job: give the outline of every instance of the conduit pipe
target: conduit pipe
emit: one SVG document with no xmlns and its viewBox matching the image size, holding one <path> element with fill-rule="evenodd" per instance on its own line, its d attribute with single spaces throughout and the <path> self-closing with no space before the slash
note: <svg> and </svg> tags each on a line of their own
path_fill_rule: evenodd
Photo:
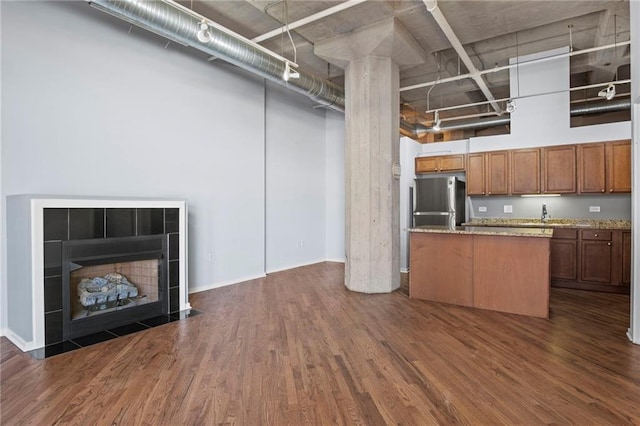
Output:
<svg viewBox="0 0 640 426">
<path fill-rule="evenodd" d="M 471 77 L 476 83 L 493 108 L 498 114 L 502 114 L 503 110 L 495 99 L 479 71 L 473 63 L 457 36 L 442 13 L 437 4 L 437 0 L 422 0 L 426 7 L 436 21 L 458 55 L 467 68 Z"/>
<path fill-rule="evenodd" d="M 228 30 L 223 30 L 216 25 L 209 26 L 210 40 L 206 42 L 199 41 L 197 35 L 202 17 L 170 0 L 145 1 L 131 0 L 86 0 L 93 6 L 114 16 L 163 36 L 180 44 L 192 47 L 206 53 L 217 57 L 269 80 L 287 87 L 310 98 L 324 106 L 342 112 L 345 104 L 343 89 L 328 81 L 299 70 L 300 77 L 286 82 L 282 79 L 285 69 L 285 62 L 265 52 L 264 47 L 252 45 L 250 41 Z"/>
<path fill-rule="evenodd" d="M 292 30 L 324 18 L 331 15 L 358 5 L 366 1 L 367 0 L 348 0 L 306 17 L 256 37 L 251 40 L 255 42 L 260 42 L 282 34 L 286 29 Z"/>
<path fill-rule="evenodd" d="M 405 122 L 401 122 L 401 130 L 403 134 L 412 137 L 421 137 L 429 133 L 439 133 L 443 131 L 480 129 L 490 127 L 502 125 L 508 125 L 510 122 L 510 117 L 506 116 L 492 117 L 474 120 L 442 121 L 440 125 L 440 130 L 437 131 L 431 127 L 417 123 L 413 124 Z M 623 100 L 613 101 L 593 105 L 579 106 L 572 106 L 570 109 L 570 116 L 577 116 L 619 111 L 631 108 L 631 101 L 627 99 Z"/>
<path fill-rule="evenodd" d="M 285 83 L 282 79 L 285 63 L 251 45 L 240 36 L 235 37 L 230 30 L 222 31 L 214 26 L 210 26 L 211 40 L 205 43 L 198 41 L 197 34 L 202 17 L 187 10 L 170 0 L 147 2 L 132 0 L 86 0 L 93 6 L 109 14 L 153 32 L 180 44 L 193 47 L 203 52 L 217 56 L 226 61 L 305 95 L 324 106 L 342 112 L 345 104 L 344 91 L 339 87 L 328 81 L 300 71 L 300 78 Z M 509 117 L 491 117 L 486 119 L 443 122 L 440 131 L 482 128 L 510 123 Z M 630 107 L 630 100 L 621 100 L 593 106 L 579 106 L 571 108 L 571 115 L 584 115 L 626 109 Z M 436 133 L 436 131 L 419 123 L 414 124 L 401 120 L 400 125 L 401 133 L 414 137 L 419 137 L 427 133 Z"/>
<path fill-rule="evenodd" d="M 516 63 L 502 66 L 498 66 L 480 71 L 479 74 L 483 75 L 528 65 L 537 64 L 556 59 L 567 57 L 572 57 L 580 55 L 623 46 L 630 45 L 631 41 L 630 40 L 612 44 L 606 45 L 575 51 L 560 54 Z M 468 73 L 417 84 L 401 87 L 400 92 L 412 90 L 420 88 L 432 86 L 436 84 L 440 84 L 462 80 L 462 79 L 473 78 L 472 74 Z"/>
</svg>

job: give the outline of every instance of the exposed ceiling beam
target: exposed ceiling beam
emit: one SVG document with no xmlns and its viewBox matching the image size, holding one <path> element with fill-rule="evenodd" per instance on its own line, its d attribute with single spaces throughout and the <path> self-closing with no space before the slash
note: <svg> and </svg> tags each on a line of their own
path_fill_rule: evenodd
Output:
<svg viewBox="0 0 640 426">
<path fill-rule="evenodd" d="M 288 24 L 288 29 L 293 30 L 300 27 L 319 20 L 331 15 L 350 8 L 362 3 L 367 0 L 349 0 L 338 4 L 338 5 L 330 7 L 321 11 L 296 21 Z M 252 41 L 258 43 L 279 35 L 283 32 L 287 30 L 287 25 L 280 27 L 252 39 Z"/>
<path fill-rule="evenodd" d="M 474 65 L 462 44 L 437 5 L 437 0 L 422 0 L 426 7 L 440 27 L 452 46 L 468 69 L 469 73 L 493 108 L 498 114 L 502 113 L 502 109 L 496 101 L 494 97 L 479 71 Z"/>
</svg>

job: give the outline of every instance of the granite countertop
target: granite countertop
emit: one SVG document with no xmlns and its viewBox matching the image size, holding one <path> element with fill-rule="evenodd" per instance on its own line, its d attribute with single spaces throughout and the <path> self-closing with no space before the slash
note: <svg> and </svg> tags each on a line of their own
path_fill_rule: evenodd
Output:
<svg viewBox="0 0 640 426">
<path fill-rule="evenodd" d="M 631 230 L 631 222 L 627 220 L 593 219 L 550 219 L 544 223 L 539 219 L 517 218 L 473 218 L 470 222 L 463 224 L 467 226 L 507 227 L 538 228 L 571 228 L 612 229 Z"/>
<path fill-rule="evenodd" d="M 524 237 L 534 237 L 551 238 L 554 230 L 546 228 L 532 227 L 482 226 L 457 226 L 453 228 L 448 226 L 428 225 L 408 229 L 409 232 L 426 233 L 439 233 L 456 234 L 479 235 L 505 236 Z"/>
</svg>

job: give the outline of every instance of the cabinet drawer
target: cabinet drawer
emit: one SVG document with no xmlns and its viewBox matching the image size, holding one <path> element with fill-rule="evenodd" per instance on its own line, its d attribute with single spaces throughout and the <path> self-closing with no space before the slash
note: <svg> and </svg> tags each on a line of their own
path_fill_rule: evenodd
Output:
<svg viewBox="0 0 640 426">
<path fill-rule="evenodd" d="M 583 240 L 594 240 L 607 241 L 611 241 L 612 232 L 609 230 L 582 230 L 581 236 Z"/>
<path fill-rule="evenodd" d="M 554 229 L 553 232 L 553 238 L 556 239 L 577 239 L 577 230 L 575 229 L 567 229 L 561 228 L 559 229 Z"/>
</svg>

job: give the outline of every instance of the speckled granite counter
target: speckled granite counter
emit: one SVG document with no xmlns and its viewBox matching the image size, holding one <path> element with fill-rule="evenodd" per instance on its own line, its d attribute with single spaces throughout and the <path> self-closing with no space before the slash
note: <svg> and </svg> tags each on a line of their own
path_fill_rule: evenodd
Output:
<svg viewBox="0 0 640 426">
<path fill-rule="evenodd" d="M 517 227 L 497 226 L 461 226 L 453 228 L 446 226 L 429 225 L 431 226 L 421 226 L 409 229 L 409 232 L 428 233 L 462 234 L 473 235 L 511 236 L 514 237 L 535 237 L 550 238 L 554 235 L 552 229 L 537 227 Z"/>
<path fill-rule="evenodd" d="M 543 223 L 540 219 L 518 218 L 475 218 L 464 225 L 471 226 L 509 227 L 538 228 L 560 228 L 564 227 L 571 228 L 615 229 L 631 230 L 631 222 L 627 220 L 591 219 L 550 219 Z"/>
</svg>

